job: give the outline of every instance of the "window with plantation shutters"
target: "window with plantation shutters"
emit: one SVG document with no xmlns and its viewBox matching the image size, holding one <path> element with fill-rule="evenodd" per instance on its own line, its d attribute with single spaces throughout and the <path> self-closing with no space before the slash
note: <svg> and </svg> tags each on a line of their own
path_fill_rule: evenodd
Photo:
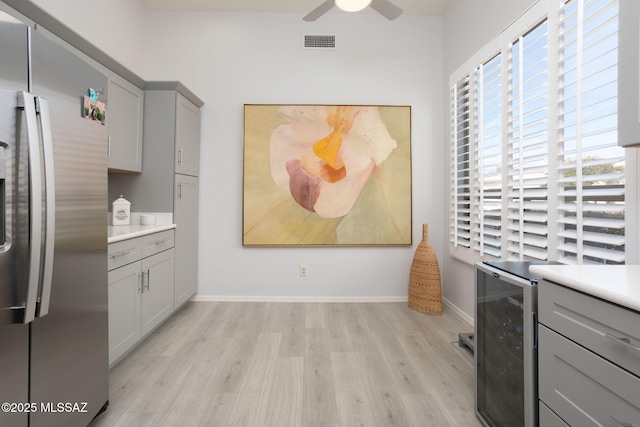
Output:
<svg viewBox="0 0 640 427">
<path fill-rule="evenodd" d="M 450 238 L 454 246 L 471 247 L 471 217 L 470 152 L 470 126 L 469 77 L 467 76 L 452 86 L 451 95 L 452 114 L 453 116 L 451 137 L 453 142 L 451 152 L 451 198 L 450 207 L 451 215 Z"/>
<path fill-rule="evenodd" d="M 508 123 L 507 156 L 508 260 L 547 260 L 548 234 L 547 226 L 548 220 L 548 159 L 549 134 L 548 129 L 548 87 L 547 83 L 548 57 L 548 43 L 547 22 L 544 21 L 512 43 L 510 50 L 510 64 L 507 119 Z"/>
<path fill-rule="evenodd" d="M 565 4 L 560 13 L 560 29 L 561 33 L 559 49 L 560 89 L 559 108 L 561 112 L 559 130 L 560 146 L 558 157 L 559 207 L 559 258 L 561 262 L 577 264 L 589 263 L 624 264 L 625 224 L 625 151 L 617 145 L 617 120 L 618 2 L 610 0 L 574 0 Z"/>
<path fill-rule="evenodd" d="M 476 141 L 474 153 L 474 164 L 475 176 L 473 188 L 473 227 L 474 247 L 482 255 L 486 254 L 499 258 L 501 254 L 502 238 L 502 126 L 502 58 L 500 54 L 480 66 L 475 70 L 475 127 L 474 140 Z"/>
<path fill-rule="evenodd" d="M 450 215 L 451 255 L 472 262 L 487 259 L 560 261 L 569 264 L 619 264 L 625 262 L 625 209 L 636 210 L 638 202 L 634 196 L 631 208 L 625 196 L 625 167 L 629 154 L 617 145 L 618 65 L 618 0 L 569 0 L 557 2 L 537 2 L 495 40 L 480 51 L 451 77 L 451 144 Z"/>
</svg>

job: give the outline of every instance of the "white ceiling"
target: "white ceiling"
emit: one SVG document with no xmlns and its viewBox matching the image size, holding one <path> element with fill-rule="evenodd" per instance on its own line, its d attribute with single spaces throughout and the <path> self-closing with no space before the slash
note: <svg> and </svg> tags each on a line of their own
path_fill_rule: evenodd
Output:
<svg viewBox="0 0 640 427">
<path fill-rule="evenodd" d="M 308 13 L 325 0 L 140 0 L 146 9 L 151 10 L 176 11 L 205 11 L 228 12 L 268 12 L 291 13 Z M 391 0 L 398 6 L 403 9 L 405 15 L 442 16 L 446 9 L 450 0 Z M 368 7 L 364 12 L 375 13 Z"/>
</svg>

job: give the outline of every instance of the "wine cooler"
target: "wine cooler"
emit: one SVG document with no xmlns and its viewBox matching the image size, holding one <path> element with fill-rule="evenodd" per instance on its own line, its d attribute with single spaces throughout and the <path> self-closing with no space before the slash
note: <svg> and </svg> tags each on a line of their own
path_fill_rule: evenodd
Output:
<svg viewBox="0 0 640 427">
<path fill-rule="evenodd" d="M 486 262 L 476 264 L 475 347 L 475 406 L 477 415 L 484 425 L 490 427 L 533 427 L 537 425 L 538 402 L 537 387 L 537 283 L 539 278 L 529 273 L 529 267 L 534 262 Z"/>
</svg>

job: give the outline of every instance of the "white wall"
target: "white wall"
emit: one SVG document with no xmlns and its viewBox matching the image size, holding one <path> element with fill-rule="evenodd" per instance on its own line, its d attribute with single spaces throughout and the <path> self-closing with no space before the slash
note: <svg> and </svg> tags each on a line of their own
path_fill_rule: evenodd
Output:
<svg viewBox="0 0 640 427">
<path fill-rule="evenodd" d="M 147 16 L 146 48 L 149 60 L 144 78 L 148 80 L 180 80 L 203 100 L 200 191 L 200 218 L 199 295 L 218 297 L 257 297 L 314 299 L 406 298 L 409 269 L 415 248 L 420 240 L 422 222 L 431 223 L 432 242 L 441 258 L 443 245 L 438 230 L 445 222 L 440 204 L 446 189 L 440 180 L 444 174 L 445 143 L 442 133 L 442 18 L 404 16 L 391 23 L 376 15 L 328 14 L 315 23 L 305 23 L 298 14 L 196 13 L 150 12 Z M 412 105 L 413 205 L 414 247 L 342 248 L 242 248 L 242 171 L 243 107 L 244 103 L 303 103 Z M 336 34 L 339 49 L 335 51 L 303 50 L 300 39 L 305 34 Z M 309 277 L 299 278 L 300 264 L 308 265 Z"/>
<path fill-rule="evenodd" d="M 537 0 L 452 0 L 444 16 L 443 41 L 444 45 L 443 70 L 443 90 L 447 89 L 449 76 L 470 57 L 495 37 Z M 474 308 L 474 269 L 472 265 L 457 260 L 448 255 L 448 219 L 449 193 L 447 187 L 442 200 L 442 213 L 443 221 L 441 241 L 443 245 L 441 249 L 444 255 L 442 259 L 443 289 L 443 297 L 463 311 L 472 319 Z M 447 141 L 445 151 L 448 150 L 449 130 L 449 111 L 448 98 L 445 96 L 443 105 L 444 129 Z M 448 168 L 444 169 L 443 182 L 449 183 Z"/>
<path fill-rule="evenodd" d="M 329 14 L 314 23 L 305 23 L 295 14 L 237 14 L 145 12 L 137 1 L 115 0 L 101 3 L 102 10 L 96 14 L 96 3 L 78 0 L 32 0 L 146 80 L 181 80 L 204 100 L 202 137 L 200 294 L 216 296 L 271 296 L 326 297 L 405 296 L 409 267 L 414 248 L 273 249 L 245 249 L 241 247 L 242 133 L 242 103 L 353 103 L 408 104 L 413 106 L 413 205 L 414 247 L 420 241 L 420 223 L 430 223 L 430 238 L 440 260 L 445 298 L 471 316 L 473 312 L 473 267 L 448 256 L 448 143 L 449 127 L 447 86 L 449 75 L 470 56 L 499 33 L 537 0 L 452 0 L 444 18 L 402 17 L 390 23 L 375 15 Z M 336 52 L 305 51 L 299 48 L 302 33 L 336 33 L 341 48 Z M 640 199 L 639 173 L 636 167 L 629 174 L 629 191 Z M 634 263 L 638 263 L 638 226 L 636 222 L 630 237 Z M 299 264 L 307 264 L 310 274 L 306 279 L 298 277 Z M 640 150 L 636 150 L 635 163 L 640 164 Z"/>
<path fill-rule="evenodd" d="M 443 245 L 438 228 L 445 223 L 439 201 L 443 199 L 444 143 L 442 132 L 442 18 L 404 16 L 391 23 L 375 14 L 328 14 L 316 23 L 304 23 L 299 14 L 270 14 L 145 12 L 137 1 L 115 0 L 101 3 L 99 11 L 95 3 L 78 0 L 32 0 L 37 4 L 145 80 L 180 80 L 204 100 L 202 134 L 201 209 L 200 276 L 199 295 L 209 296 L 329 298 L 406 298 L 409 269 L 414 250 L 421 238 L 421 223 L 429 223 L 431 240 L 440 258 Z M 241 246 L 242 193 L 242 107 L 243 103 L 335 103 L 412 105 L 414 247 L 394 248 L 326 248 L 246 249 Z M 340 50 L 333 52 L 301 50 L 301 38 L 304 33 L 337 34 Z M 308 266 L 310 276 L 301 279 L 298 273 L 300 263 Z"/>
<path fill-rule="evenodd" d="M 145 10 L 140 1 L 126 0 L 112 0 L 100 2 L 83 0 L 30 0 L 34 3 L 97 47 L 138 75 L 142 76 L 145 70 L 144 51 L 144 22 Z"/>
</svg>

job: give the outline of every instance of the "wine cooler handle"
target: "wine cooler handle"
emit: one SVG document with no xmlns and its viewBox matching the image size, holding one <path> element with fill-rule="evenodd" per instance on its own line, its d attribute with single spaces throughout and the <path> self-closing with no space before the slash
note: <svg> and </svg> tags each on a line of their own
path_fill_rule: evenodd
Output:
<svg viewBox="0 0 640 427">
<path fill-rule="evenodd" d="M 533 349 L 537 349 L 538 347 L 538 328 L 537 313 L 533 311 L 532 315 L 532 319 L 533 343 Z"/>
</svg>

